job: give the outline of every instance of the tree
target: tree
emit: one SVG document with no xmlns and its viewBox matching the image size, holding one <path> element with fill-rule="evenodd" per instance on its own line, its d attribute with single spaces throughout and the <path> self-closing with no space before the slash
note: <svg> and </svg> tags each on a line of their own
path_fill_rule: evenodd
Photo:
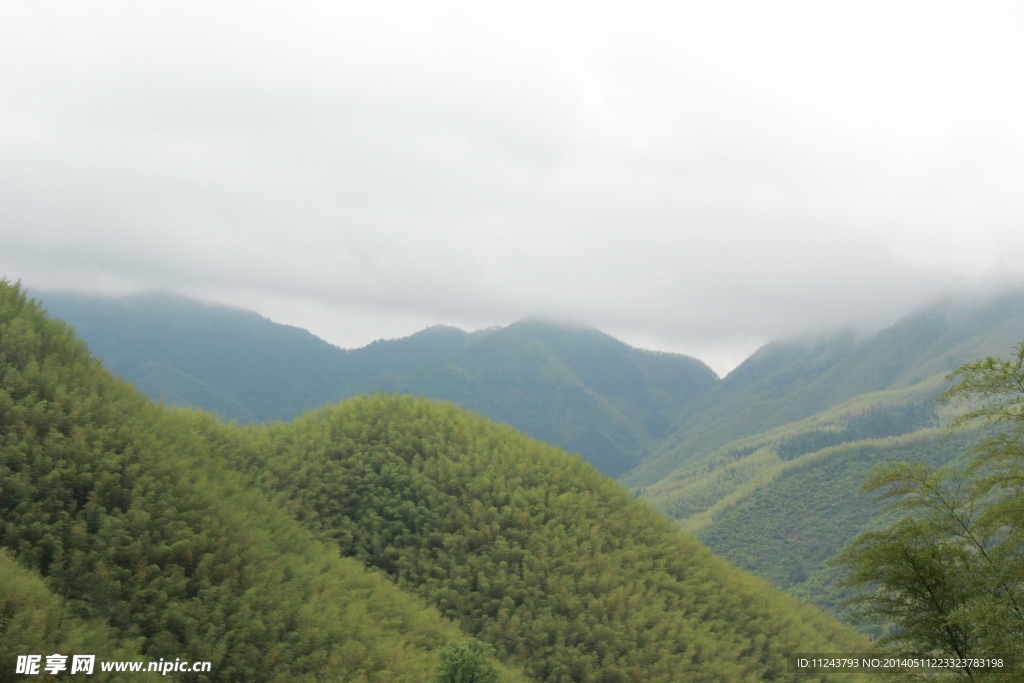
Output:
<svg viewBox="0 0 1024 683">
<path fill-rule="evenodd" d="M 955 657 L 999 657 L 1024 662 L 1024 342 L 1010 360 L 989 357 L 961 366 L 947 377 L 956 383 L 937 398 L 940 402 L 967 408 L 951 422 L 951 429 L 978 428 L 984 437 L 957 465 L 940 468 L 908 463 L 892 463 L 874 470 L 864 488 L 892 501 L 887 510 L 903 514 L 885 529 L 860 535 L 836 560 L 849 571 L 847 584 L 864 591 L 848 603 L 861 619 L 888 622 L 890 631 L 876 645 L 894 654 L 934 654 Z M 967 680 L 982 680 L 995 675 L 966 666 L 950 675 Z"/>
<path fill-rule="evenodd" d="M 431 683 L 499 683 L 499 669 L 490 659 L 494 648 L 472 637 L 464 641 L 448 643 L 440 652 L 441 662 L 435 669 Z"/>
</svg>

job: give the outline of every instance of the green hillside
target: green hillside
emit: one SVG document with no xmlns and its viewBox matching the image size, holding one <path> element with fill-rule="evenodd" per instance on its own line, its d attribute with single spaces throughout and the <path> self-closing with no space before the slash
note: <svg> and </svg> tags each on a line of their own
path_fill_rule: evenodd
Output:
<svg viewBox="0 0 1024 683">
<path fill-rule="evenodd" d="M 673 471 L 735 441 L 820 414 L 864 394 L 901 389 L 937 381 L 963 363 L 980 356 L 1005 354 L 1024 334 L 1024 295 L 1013 293 L 989 301 L 948 303 L 910 315 L 875 335 L 858 340 L 849 332 L 813 342 L 777 342 L 766 345 L 700 398 L 687 405 L 665 439 L 645 461 L 622 479 L 632 487 L 649 485 L 672 475 Z"/>
<path fill-rule="evenodd" d="M 346 389 L 347 396 L 382 391 L 408 393 L 452 401 L 499 421 L 506 422 L 536 438 L 582 454 L 587 461 L 609 476 L 618 476 L 636 466 L 657 441 L 664 437 L 672 418 L 680 408 L 712 388 L 718 379 L 704 363 L 683 355 L 638 350 L 591 328 L 573 328 L 537 321 L 523 321 L 495 331 L 447 361 L 432 364 L 409 376 L 389 375 L 373 378 Z"/>
<path fill-rule="evenodd" d="M 853 651 L 863 646 L 852 633 L 820 612 L 725 564 L 690 536 L 680 535 L 669 522 L 579 459 L 454 407 L 411 397 L 361 397 L 307 414 L 293 424 L 266 427 L 257 443 L 237 450 L 238 464 L 268 491 L 286 491 L 295 517 L 340 545 L 345 553 L 386 572 L 397 584 L 422 596 L 469 632 L 495 646 L 502 657 L 539 681 L 726 681 L 795 680 L 786 670 L 785 654 L 794 651 Z"/>
<path fill-rule="evenodd" d="M 119 651 L 157 658 L 212 662 L 212 674 L 185 677 L 190 680 L 249 680 L 423 681 L 437 662 L 437 650 L 462 633 L 421 601 L 314 538 L 271 497 L 247 486 L 218 459 L 216 441 L 202 432 L 211 417 L 160 408 L 109 374 L 63 324 L 49 319 L 15 287 L 0 282 L 0 545 L 23 570 L 5 576 L 3 587 L 5 644 L 36 638 L 32 650 L 88 643 L 100 658 L 119 659 Z M 56 627 L 48 624 L 54 609 L 50 593 L 60 598 L 61 615 Z M 74 630 L 64 623 L 90 626 Z"/>
<path fill-rule="evenodd" d="M 865 394 L 814 416 L 728 443 L 723 447 L 676 469 L 668 476 L 654 484 L 636 489 L 638 494 L 692 531 L 697 531 L 715 519 L 721 511 L 787 474 L 804 469 L 821 458 L 830 448 L 844 444 L 895 437 L 936 426 L 940 420 L 933 406 L 933 397 L 941 385 L 939 377 L 907 389 Z"/>
<path fill-rule="evenodd" d="M 148 396 L 173 404 L 199 407 L 242 422 L 289 421 L 305 410 L 348 396 L 379 391 L 412 393 L 459 403 L 498 421 L 504 421 L 535 437 L 580 454 L 606 474 L 617 477 L 637 465 L 660 440 L 681 408 L 716 384 L 716 375 L 701 362 L 685 356 L 637 350 L 596 330 L 525 321 L 504 328 L 470 333 L 439 325 L 402 339 L 381 340 L 358 349 L 341 350 L 298 328 L 276 324 L 250 311 L 157 294 L 115 299 L 44 293 L 42 297 L 53 314 L 71 323 L 98 357 Z"/>
<path fill-rule="evenodd" d="M 859 341 L 846 334 L 812 343 L 768 344 L 705 395 L 690 404 L 675 431 L 650 458 L 623 479 L 636 483 L 655 479 L 632 490 L 703 540 L 714 552 L 782 588 L 841 615 L 840 572 L 828 564 L 837 552 L 861 533 L 884 524 L 871 498 L 859 492 L 865 476 L 874 464 L 893 461 L 948 465 L 968 448 L 964 436 L 949 440 L 938 427 L 945 420 L 932 399 L 944 387 L 946 372 L 979 355 L 1004 355 L 1024 334 L 1024 297 L 1009 295 L 982 305 L 948 305 L 909 316 L 877 335 Z"/>
<path fill-rule="evenodd" d="M 697 535 L 721 557 L 837 614 L 843 614 L 842 600 L 850 595 L 838 585 L 842 573 L 828 565 L 830 560 L 858 534 L 882 524 L 881 505 L 859 490 L 871 468 L 883 462 L 896 461 L 945 465 L 960 456 L 967 445 L 963 438 L 947 439 L 943 430 L 920 430 L 902 437 L 859 441 L 825 449 L 807 464 L 785 471 L 778 480 L 722 511 L 719 517 L 702 528 Z"/>
<path fill-rule="evenodd" d="M 932 398 L 942 382 L 937 378 L 905 389 L 865 394 L 821 414 L 736 441 L 679 469 L 661 481 L 634 491 L 704 541 L 716 554 L 770 582 L 841 616 L 841 601 L 847 595 L 839 586 L 840 574 L 828 562 L 857 535 L 881 524 L 880 507 L 859 491 L 870 467 L 888 461 L 915 462 L 943 465 L 955 460 L 968 447 L 964 437 L 947 438 Z"/>
<path fill-rule="evenodd" d="M 115 631 L 103 620 L 95 619 L 66 618 L 62 597 L 56 595 L 39 575 L 22 567 L 4 550 L 0 548 L 0 683 L 25 679 L 15 673 L 17 657 L 29 653 L 100 654 L 116 661 L 143 661 L 139 654 L 137 641 L 118 637 Z M 160 679 L 156 673 L 106 673 L 94 667 L 94 681 L 116 681 L 137 680 L 150 682 Z M 53 679 L 44 672 L 41 679 Z"/>
<path fill-rule="evenodd" d="M 427 681 L 443 645 L 471 633 L 493 645 L 505 664 L 503 680 L 555 681 L 714 681 L 797 680 L 785 667 L 789 651 L 854 651 L 864 643 L 831 618 L 717 559 L 706 548 L 577 458 L 450 405 L 403 397 L 360 398 L 312 412 L 291 425 L 227 426 L 205 413 L 161 408 L 109 374 L 63 324 L 48 319 L 17 287 L 0 284 L 0 542 L 19 585 L 0 584 L 0 597 L 24 634 L 25 613 L 52 614 L 55 595 L 68 615 L 89 627 L 99 655 L 138 652 L 143 658 L 174 657 L 212 661 L 212 672 L 184 680 L 288 680 Z M 69 642 L 83 634 L 59 629 L 49 642 Z"/>
<path fill-rule="evenodd" d="M 717 554 L 767 580 L 840 616 L 844 613 L 840 602 L 849 595 L 839 587 L 841 573 L 829 565 L 832 558 L 857 535 L 883 524 L 879 506 L 859 490 L 871 467 L 884 462 L 917 462 L 940 466 L 956 461 L 970 445 L 965 437 L 948 438 L 943 429 L 928 427 L 912 430 L 915 421 L 906 418 L 920 416 L 931 405 L 930 400 L 885 405 L 914 390 L 868 394 L 825 414 L 741 440 L 674 472 L 671 477 L 636 491 L 679 520 L 680 526 L 695 533 Z M 863 416 L 876 420 L 879 415 L 892 417 L 879 423 L 887 427 L 906 426 L 892 434 L 864 432 Z M 864 411 L 844 420 L 844 410 L 859 404 Z"/>
</svg>

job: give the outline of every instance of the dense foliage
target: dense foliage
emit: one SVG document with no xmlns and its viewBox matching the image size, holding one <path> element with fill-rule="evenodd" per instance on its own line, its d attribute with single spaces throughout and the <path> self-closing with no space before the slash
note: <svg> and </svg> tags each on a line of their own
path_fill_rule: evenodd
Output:
<svg viewBox="0 0 1024 683">
<path fill-rule="evenodd" d="M 59 625 L 49 625 L 54 605 L 21 574 L 11 573 L 4 585 L 6 637 L 41 634 L 34 647 L 73 642 L 80 634 L 64 624 L 106 624 L 107 628 L 89 629 L 100 656 L 134 648 L 145 657 L 212 661 L 211 674 L 189 674 L 197 680 L 268 680 L 422 681 L 436 665 L 436 650 L 460 633 L 423 603 L 316 540 L 267 495 L 243 486 L 240 478 L 219 464 L 209 440 L 194 426 L 210 422 L 207 416 L 164 411 L 103 370 L 64 324 L 50 320 L 14 286 L 0 282 L 0 541 L 23 568 L 32 570 L 61 601 Z"/>
<path fill-rule="evenodd" d="M 501 422 L 506 422 L 533 437 L 583 455 L 585 459 L 606 475 L 617 477 L 637 465 L 653 443 L 665 436 L 674 417 L 682 408 L 711 389 L 719 381 L 713 371 L 698 360 L 681 355 L 638 350 L 594 329 L 563 326 L 539 321 L 521 321 L 485 335 L 448 362 L 435 363 L 407 376 L 392 374 L 372 378 L 347 389 L 347 395 L 380 391 L 410 393 L 454 402 Z"/>
<path fill-rule="evenodd" d="M 636 486 L 632 494 L 654 505 L 730 561 L 839 615 L 849 590 L 838 585 L 842 572 L 828 561 L 857 534 L 887 524 L 878 506 L 857 494 L 859 482 L 871 464 L 894 459 L 939 467 L 953 460 L 959 445 L 938 440 L 932 400 L 949 368 L 979 353 L 997 353 L 1019 338 L 1023 297 L 1009 296 L 972 307 L 946 306 L 912 315 L 875 336 L 860 340 L 847 333 L 812 341 L 769 344 L 720 381 L 704 365 L 681 356 L 638 351 L 594 330 L 529 321 L 469 335 L 453 328 L 433 328 L 404 339 L 381 341 L 351 352 L 335 348 L 301 330 L 275 324 L 252 313 L 163 296 L 110 300 L 47 295 L 62 314 L 72 317 L 92 347 L 146 391 L 171 402 L 208 406 L 245 421 L 289 416 L 340 394 L 382 388 L 445 397 L 575 451 L 608 474 L 640 464 L 623 478 Z M 163 415 L 160 420 L 193 422 L 181 431 L 204 432 L 202 448 L 222 454 L 266 447 L 251 445 L 260 430 L 196 426 L 206 418 Z M 307 524 L 318 514 L 293 508 Z M 395 576 L 394 567 L 374 561 Z"/>
<path fill-rule="evenodd" d="M 941 385 L 937 380 L 902 391 L 878 392 L 862 396 L 806 419 L 763 432 L 755 436 L 729 443 L 724 447 L 678 469 L 661 481 L 639 489 L 645 499 L 692 531 L 698 531 L 720 517 L 728 509 L 762 488 L 826 459 L 832 448 L 846 444 L 884 441 L 886 437 L 899 436 L 925 430 L 936 423 L 931 400 Z M 852 496 L 858 488 L 855 484 L 848 492 Z"/>
<path fill-rule="evenodd" d="M 236 428 L 233 446 L 225 441 L 225 451 L 268 492 L 284 491 L 297 518 L 339 544 L 343 552 L 384 571 L 400 585 L 426 598 L 470 633 L 494 646 L 502 660 L 518 665 L 534 680 L 564 683 L 579 681 L 725 681 L 792 680 L 784 656 L 793 651 L 853 651 L 862 645 L 854 635 L 823 614 L 724 564 L 693 538 L 678 534 L 668 521 L 577 458 L 454 407 L 408 397 L 360 397 L 307 414 L 292 425 L 275 425 L 258 432 Z M 206 428 L 215 433 L 229 428 L 209 420 Z"/>
<path fill-rule="evenodd" d="M 731 567 L 578 458 L 453 406 L 399 396 L 362 397 L 310 413 L 292 423 L 261 427 L 224 424 L 206 413 L 161 408 L 106 372 L 65 326 L 49 319 L 16 288 L 4 283 L 0 291 L 0 539 L 22 582 L 3 591 L 13 617 L 3 628 L 69 644 L 81 634 L 68 624 L 87 625 L 100 653 L 212 661 L 210 674 L 188 674 L 194 680 L 288 680 L 425 681 L 469 633 L 495 649 L 503 683 L 528 679 L 549 682 L 796 680 L 787 669 L 786 654 L 796 651 L 854 651 L 864 643 L 834 620 Z M 57 626 L 30 626 L 26 614 L 52 615 L 59 600 Z"/>
<path fill-rule="evenodd" d="M 885 528 L 862 535 L 845 551 L 840 561 L 851 573 L 849 583 L 867 591 L 852 601 L 862 617 L 888 622 L 895 628 L 878 644 L 892 652 L 925 652 L 961 658 L 1000 657 L 1024 664 L 1024 343 L 1010 360 L 989 357 L 963 366 L 949 376 L 959 382 L 943 394 L 942 401 L 967 404 L 968 408 L 953 424 L 962 427 L 978 423 L 989 435 L 971 452 L 966 462 L 945 467 L 893 462 L 874 471 L 865 489 L 881 492 L 899 518 Z M 965 666 L 956 675 L 965 680 L 1005 680 L 1001 677 Z"/>
<path fill-rule="evenodd" d="M 529 321 L 471 333 L 438 325 L 405 338 L 376 341 L 362 348 L 343 351 L 303 330 L 275 323 L 249 311 L 157 294 L 116 299 L 47 293 L 42 296 L 51 312 L 73 324 L 97 356 L 148 396 L 172 404 L 199 407 L 244 422 L 293 419 L 304 411 L 347 396 L 379 391 L 411 393 L 454 402 L 573 452 L 579 452 L 606 475 L 617 476 L 635 466 L 653 443 L 664 436 L 679 410 L 719 381 L 703 362 L 677 354 L 651 352 L 633 348 L 596 330 Z"/>
<path fill-rule="evenodd" d="M 499 670 L 491 660 L 493 648 L 473 637 L 463 642 L 451 642 L 440 651 L 440 662 L 435 671 L 430 683 L 499 683 Z"/>
<path fill-rule="evenodd" d="M 732 506 L 699 532 L 698 536 L 719 555 L 736 565 L 838 614 L 843 614 L 842 602 L 850 592 L 841 586 L 842 571 L 829 565 L 831 559 L 859 533 L 883 523 L 882 506 L 859 493 L 860 486 L 872 466 L 894 459 L 942 465 L 955 458 L 965 445 L 960 441 L 942 439 L 942 430 L 931 429 L 896 438 L 862 440 L 831 448 L 819 458 L 797 468 L 786 471 L 779 479 Z"/>
<path fill-rule="evenodd" d="M 19 565 L 7 552 L 0 550 L 0 682 L 6 683 L 24 679 L 15 673 L 17 656 L 28 653 L 101 654 L 117 661 L 139 661 L 138 642 L 121 640 L 110 626 L 102 620 L 76 618 L 66 608 L 65 602 L 51 591 L 41 577 Z M 158 678 L 157 674 L 137 673 L 105 673 L 94 666 L 95 681 L 125 681 L 129 679 L 150 683 Z M 56 680 L 43 670 L 36 680 Z"/>
<path fill-rule="evenodd" d="M 665 439 L 658 443 L 640 465 L 622 478 L 630 487 L 647 486 L 672 476 L 674 471 L 735 442 L 823 413 L 861 396 L 879 392 L 899 391 L 927 384 L 931 378 L 939 380 L 961 364 L 979 356 L 1003 354 L 1022 337 L 1021 322 L 1024 311 L 1024 298 L 1019 291 L 968 306 L 949 302 L 908 316 L 868 338 L 858 338 L 851 331 L 812 341 L 773 342 L 761 348 L 704 395 L 687 405 Z"/>
</svg>

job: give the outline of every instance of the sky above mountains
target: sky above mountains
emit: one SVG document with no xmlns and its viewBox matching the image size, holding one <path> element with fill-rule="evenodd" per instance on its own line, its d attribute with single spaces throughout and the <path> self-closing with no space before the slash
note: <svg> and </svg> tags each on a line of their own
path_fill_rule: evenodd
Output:
<svg viewBox="0 0 1024 683">
<path fill-rule="evenodd" d="M 444 322 L 471 329 L 536 316 L 594 325 L 636 345 L 695 354 L 723 373 L 766 339 L 823 331 L 850 324 L 870 330 L 951 292 L 980 294 L 1024 285 L 1024 93 L 1016 85 L 1024 68 L 1024 10 L 1010 2 L 497 2 L 266 3 L 262 2 L 60 2 L 11 0 L 0 28 L 0 272 L 33 288 L 115 293 L 160 289 L 248 307 L 348 348 Z"/>
</svg>

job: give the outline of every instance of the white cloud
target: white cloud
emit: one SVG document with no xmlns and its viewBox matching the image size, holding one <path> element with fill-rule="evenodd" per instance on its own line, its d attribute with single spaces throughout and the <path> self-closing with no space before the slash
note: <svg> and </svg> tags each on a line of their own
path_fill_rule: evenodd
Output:
<svg viewBox="0 0 1024 683">
<path fill-rule="evenodd" d="M 481 327 L 535 314 L 587 323 L 668 348 L 715 354 L 719 370 L 758 340 L 843 326 L 874 327 L 949 291 L 1017 286 L 1024 279 L 1023 94 L 1014 85 L 1023 66 L 1020 11 L 1010 4 L 937 2 L 755 3 L 735 0 L 721 3 L 366 3 L 10 2 L 0 44 L 0 271 L 34 286 L 119 291 L 160 288 L 243 304 L 346 345 L 412 331 L 434 321 Z"/>
</svg>

